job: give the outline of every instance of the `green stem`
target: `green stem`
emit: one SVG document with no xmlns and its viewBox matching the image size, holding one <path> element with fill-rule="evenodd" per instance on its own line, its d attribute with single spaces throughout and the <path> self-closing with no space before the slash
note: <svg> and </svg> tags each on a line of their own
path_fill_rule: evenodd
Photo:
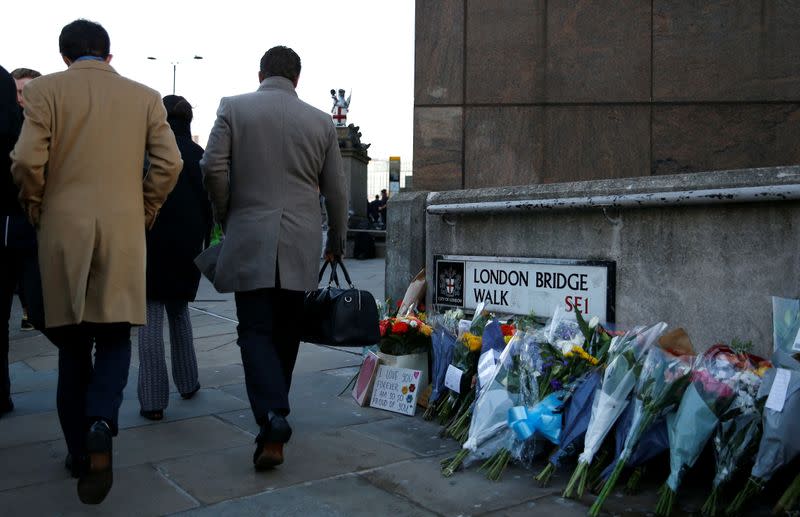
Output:
<svg viewBox="0 0 800 517">
<path fill-rule="evenodd" d="M 660 517 L 667 517 L 671 515 L 674 504 L 676 493 L 665 482 L 660 491 L 660 496 L 656 506 L 656 514 Z"/>
<path fill-rule="evenodd" d="M 740 515 L 743 508 L 749 500 L 763 488 L 763 483 L 756 478 L 750 477 L 747 482 L 743 490 L 741 490 L 731 504 L 726 509 L 726 515 Z"/>
<path fill-rule="evenodd" d="M 627 482 L 626 487 L 626 494 L 631 495 L 638 493 L 639 489 L 639 485 L 642 478 L 645 470 L 645 466 L 637 466 L 634 470 Z"/>
<path fill-rule="evenodd" d="M 495 481 L 499 480 L 508 463 L 510 459 L 510 453 L 507 449 L 503 448 L 496 454 L 497 458 L 494 465 L 487 473 L 486 477 L 490 480 Z"/>
<path fill-rule="evenodd" d="M 546 487 L 548 486 L 552 476 L 556 470 L 556 466 L 552 463 L 548 462 L 546 466 L 534 479 L 540 483 L 540 487 Z"/>
<path fill-rule="evenodd" d="M 565 488 L 564 492 L 562 493 L 562 497 L 567 498 L 573 498 L 577 488 L 582 483 L 585 487 L 585 481 L 588 470 L 589 463 L 582 461 L 580 461 L 577 466 Z"/>
<path fill-rule="evenodd" d="M 703 505 L 701 510 L 701 514 L 705 517 L 715 517 L 718 511 L 717 504 L 718 506 L 719 491 L 719 487 L 715 486 Z"/>
<path fill-rule="evenodd" d="M 606 500 L 613 490 L 629 456 L 625 455 L 620 458 L 611 474 L 605 483 L 600 493 L 590 509 L 589 516 L 596 517 L 599 515 Z"/>
<path fill-rule="evenodd" d="M 782 496 L 773 510 L 773 514 L 779 514 L 793 510 L 800 501 L 800 474 L 798 474 Z"/>
<path fill-rule="evenodd" d="M 470 450 L 466 449 L 461 449 L 452 459 L 442 471 L 442 475 L 445 477 L 451 477 L 455 472 L 462 464 L 464 460 L 467 456 Z"/>
</svg>

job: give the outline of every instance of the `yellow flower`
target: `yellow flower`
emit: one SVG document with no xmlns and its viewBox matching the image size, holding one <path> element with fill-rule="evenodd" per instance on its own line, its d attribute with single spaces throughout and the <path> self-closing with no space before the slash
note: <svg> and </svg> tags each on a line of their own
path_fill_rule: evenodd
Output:
<svg viewBox="0 0 800 517">
<path fill-rule="evenodd" d="M 463 337 L 465 346 L 472 352 L 479 351 L 482 345 L 482 338 L 471 333 L 466 332 Z"/>
<path fill-rule="evenodd" d="M 432 327 L 426 324 L 422 324 L 419 329 L 422 334 L 429 337 L 432 333 Z"/>
<path fill-rule="evenodd" d="M 407 386 L 403 386 L 401 392 L 402 390 L 403 395 L 406 395 L 408 392 L 408 388 Z"/>
<path fill-rule="evenodd" d="M 506 345 L 508 344 L 513 337 L 514 336 L 504 336 L 504 341 Z"/>
</svg>

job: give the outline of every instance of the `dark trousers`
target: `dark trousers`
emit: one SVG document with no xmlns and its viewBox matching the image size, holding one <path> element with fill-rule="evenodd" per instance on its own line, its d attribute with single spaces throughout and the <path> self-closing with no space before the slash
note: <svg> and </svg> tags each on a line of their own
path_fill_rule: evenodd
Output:
<svg viewBox="0 0 800 517">
<path fill-rule="evenodd" d="M 0 403 L 5 402 L 10 396 L 10 385 L 8 356 L 9 352 L 9 321 L 14 293 L 21 280 L 26 262 L 36 258 L 35 249 L 19 249 L 0 247 L 0 316 L 2 322 L 0 341 Z"/>
<path fill-rule="evenodd" d="M 59 372 L 57 390 L 57 406 L 59 418 L 69 452 L 76 458 L 85 454 L 85 440 L 90 424 L 99 419 L 105 420 L 111 428 L 113 434 L 117 435 L 119 410 L 123 397 L 123 390 L 127 383 L 131 354 L 130 323 L 82 323 L 80 324 L 47 329 L 46 335 L 59 348 Z M 95 351 L 94 363 L 92 359 L 93 347 Z"/>
<path fill-rule="evenodd" d="M 268 410 L 284 416 L 289 414 L 289 391 L 300 340 L 304 292 L 287 290 L 276 288 L 269 288 L 234 293 L 239 323 L 237 329 L 248 395 L 256 422 L 261 426 L 266 422 Z"/>
</svg>

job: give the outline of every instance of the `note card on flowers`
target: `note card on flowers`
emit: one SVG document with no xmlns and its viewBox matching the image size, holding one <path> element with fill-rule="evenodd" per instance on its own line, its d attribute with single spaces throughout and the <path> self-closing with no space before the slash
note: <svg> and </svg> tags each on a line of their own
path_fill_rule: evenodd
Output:
<svg viewBox="0 0 800 517">
<path fill-rule="evenodd" d="M 421 372 L 417 370 L 380 365 L 375 379 L 370 406 L 377 408 L 413 416 L 416 408 L 416 402 L 419 391 L 419 383 Z"/>
</svg>

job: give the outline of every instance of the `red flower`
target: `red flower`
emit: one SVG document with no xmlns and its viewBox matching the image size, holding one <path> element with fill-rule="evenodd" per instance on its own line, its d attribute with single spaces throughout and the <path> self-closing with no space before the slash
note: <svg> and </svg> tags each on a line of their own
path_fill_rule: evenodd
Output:
<svg viewBox="0 0 800 517">
<path fill-rule="evenodd" d="M 412 392 L 412 394 L 415 390 L 415 386 L 414 384 L 410 384 L 409 388 L 409 392 Z"/>
<path fill-rule="evenodd" d="M 388 319 L 384 319 L 379 322 L 379 328 L 381 337 L 385 337 L 389 328 L 390 323 Z"/>
<path fill-rule="evenodd" d="M 501 324 L 501 331 L 503 336 L 513 336 L 515 329 L 514 325 L 505 324 Z"/>
<path fill-rule="evenodd" d="M 402 321 L 397 321 L 392 327 L 392 333 L 397 334 L 403 334 L 407 333 L 409 329 L 409 325 L 406 323 Z"/>
</svg>

